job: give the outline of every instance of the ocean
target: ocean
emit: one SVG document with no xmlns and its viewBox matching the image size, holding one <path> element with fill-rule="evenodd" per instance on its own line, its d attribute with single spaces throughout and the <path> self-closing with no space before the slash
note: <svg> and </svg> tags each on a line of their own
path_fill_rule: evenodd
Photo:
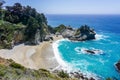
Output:
<svg viewBox="0 0 120 80">
<path fill-rule="evenodd" d="M 91 75 L 103 79 L 103 80 L 109 77 L 115 78 L 119 80 L 120 80 L 120 74 L 116 69 L 114 65 L 114 64 L 120 60 L 120 15 L 46 15 L 48 20 L 48 24 L 54 27 L 55 27 L 61 24 L 65 24 L 67 26 L 72 26 L 73 28 L 77 28 L 81 26 L 82 25 L 86 25 L 84 24 L 91 26 L 91 28 L 94 28 L 97 34 L 95 40 L 85 41 L 80 42 L 76 42 L 70 41 L 66 39 L 57 41 L 54 45 L 56 57 L 58 58 L 57 60 L 59 61 L 60 65 L 64 67 L 69 71 L 75 70 L 79 70 L 89 76 Z M 92 55 L 93 54 L 88 54 L 83 51 L 86 49 L 100 50 L 100 54 Z"/>
</svg>

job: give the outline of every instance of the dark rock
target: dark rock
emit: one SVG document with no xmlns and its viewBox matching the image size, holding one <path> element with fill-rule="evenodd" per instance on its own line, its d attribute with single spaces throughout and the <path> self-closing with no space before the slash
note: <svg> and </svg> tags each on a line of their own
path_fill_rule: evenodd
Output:
<svg viewBox="0 0 120 80">
<path fill-rule="evenodd" d="M 95 31 L 88 26 L 86 24 L 85 26 L 81 26 L 79 29 L 78 28 L 74 34 L 75 35 L 69 38 L 69 39 L 75 41 L 82 41 L 95 39 L 95 35 L 96 35 Z"/>
<path fill-rule="evenodd" d="M 118 61 L 115 65 L 116 69 L 120 72 L 120 61 Z"/>
<path fill-rule="evenodd" d="M 95 52 L 91 50 L 83 50 L 86 52 L 91 54 L 95 54 Z"/>
<path fill-rule="evenodd" d="M 83 50 L 87 53 L 92 54 L 101 54 L 103 52 L 100 50 Z"/>
<path fill-rule="evenodd" d="M 95 79 L 91 77 L 90 80 L 95 80 Z"/>
</svg>

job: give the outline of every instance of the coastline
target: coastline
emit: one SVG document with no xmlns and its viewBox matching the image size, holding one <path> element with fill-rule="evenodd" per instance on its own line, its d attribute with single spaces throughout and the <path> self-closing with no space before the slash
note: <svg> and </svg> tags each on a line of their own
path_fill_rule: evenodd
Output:
<svg viewBox="0 0 120 80">
<path fill-rule="evenodd" d="M 7 59 L 12 59 L 16 62 L 26 67 L 26 68 L 37 69 L 35 70 L 42 69 L 46 69 L 53 72 L 57 70 L 63 70 L 68 72 L 69 74 L 69 75 L 74 76 L 73 74 L 77 72 L 80 75 L 81 74 L 85 77 L 91 78 L 91 76 L 96 79 L 97 79 L 97 75 L 89 73 L 83 72 L 82 72 L 78 70 L 73 71 L 71 66 L 64 61 L 62 59 L 59 53 L 58 48 L 59 41 L 65 40 L 60 34 L 58 37 L 54 36 L 53 39 L 53 41 L 45 41 L 40 43 L 40 45 L 31 46 L 22 44 L 15 46 L 14 48 L 10 50 L 4 49 L 0 50 L 0 57 Z M 98 34 L 97 40 L 101 39 L 102 37 L 103 36 L 99 36 Z M 72 75 L 71 74 L 72 72 Z"/>
<path fill-rule="evenodd" d="M 35 70 L 42 68 L 50 70 L 57 69 L 60 67 L 58 61 L 56 59 L 53 47 L 54 41 L 55 43 L 58 39 L 59 40 L 64 38 L 60 35 L 58 37 L 54 36 L 53 39 L 55 40 L 51 41 L 45 41 L 41 43 L 40 44 L 40 45 L 31 46 L 22 44 L 16 46 L 12 49 L 11 50 L 3 49 L 0 50 L 0 57 L 7 59 L 12 59 L 16 62 L 26 67 L 26 68 L 37 69 Z"/>
</svg>

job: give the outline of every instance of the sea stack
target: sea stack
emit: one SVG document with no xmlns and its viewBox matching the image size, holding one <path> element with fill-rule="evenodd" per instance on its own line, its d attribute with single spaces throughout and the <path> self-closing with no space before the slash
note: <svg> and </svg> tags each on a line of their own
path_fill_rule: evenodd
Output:
<svg viewBox="0 0 120 80">
<path fill-rule="evenodd" d="M 82 26 L 76 30 L 74 36 L 73 36 L 68 39 L 75 41 L 83 41 L 95 39 L 96 32 L 95 32 L 93 28 L 92 30 L 89 26 L 85 25 L 83 26 Z"/>
</svg>

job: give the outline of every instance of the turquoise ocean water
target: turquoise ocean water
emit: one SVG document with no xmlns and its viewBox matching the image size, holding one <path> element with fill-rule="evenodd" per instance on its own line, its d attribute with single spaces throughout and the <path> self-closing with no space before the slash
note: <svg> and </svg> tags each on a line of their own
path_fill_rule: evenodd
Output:
<svg viewBox="0 0 120 80">
<path fill-rule="evenodd" d="M 60 24 L 70 25 L 74 27 L 75 28 L 80 27 L 78 26 L 86 24 L 89 25 L 93 27 L 97 33 L 96 38 L 96 40 L 87 41 L 79 42 L 72 42 L 68 40 L 62 40 L 57 42 L 57 47 L 59 54 L 61 58 L 66 64 L 67 65 L 73 70 L 75 70 L 76 69 L 88 74 L 99 76 L 100 78 L 104 79 L 108 77 L 111 77 L 116 78 L 119 80 L 120 80 L 120 74 L 116 69 L 114 65 L 119 59 L 120 61 L 120 15 L 47 15 L 48 20 L 48 24 L 53 25 L 51 26 L 56 26 Z M 88 54 L 84 52 L 84 49 L 96 49 L 100 50 L 100 54 L 96 55 L 94 55 Z M 62 62 L 61 63 L 62 65 Z"/>
</svg>

